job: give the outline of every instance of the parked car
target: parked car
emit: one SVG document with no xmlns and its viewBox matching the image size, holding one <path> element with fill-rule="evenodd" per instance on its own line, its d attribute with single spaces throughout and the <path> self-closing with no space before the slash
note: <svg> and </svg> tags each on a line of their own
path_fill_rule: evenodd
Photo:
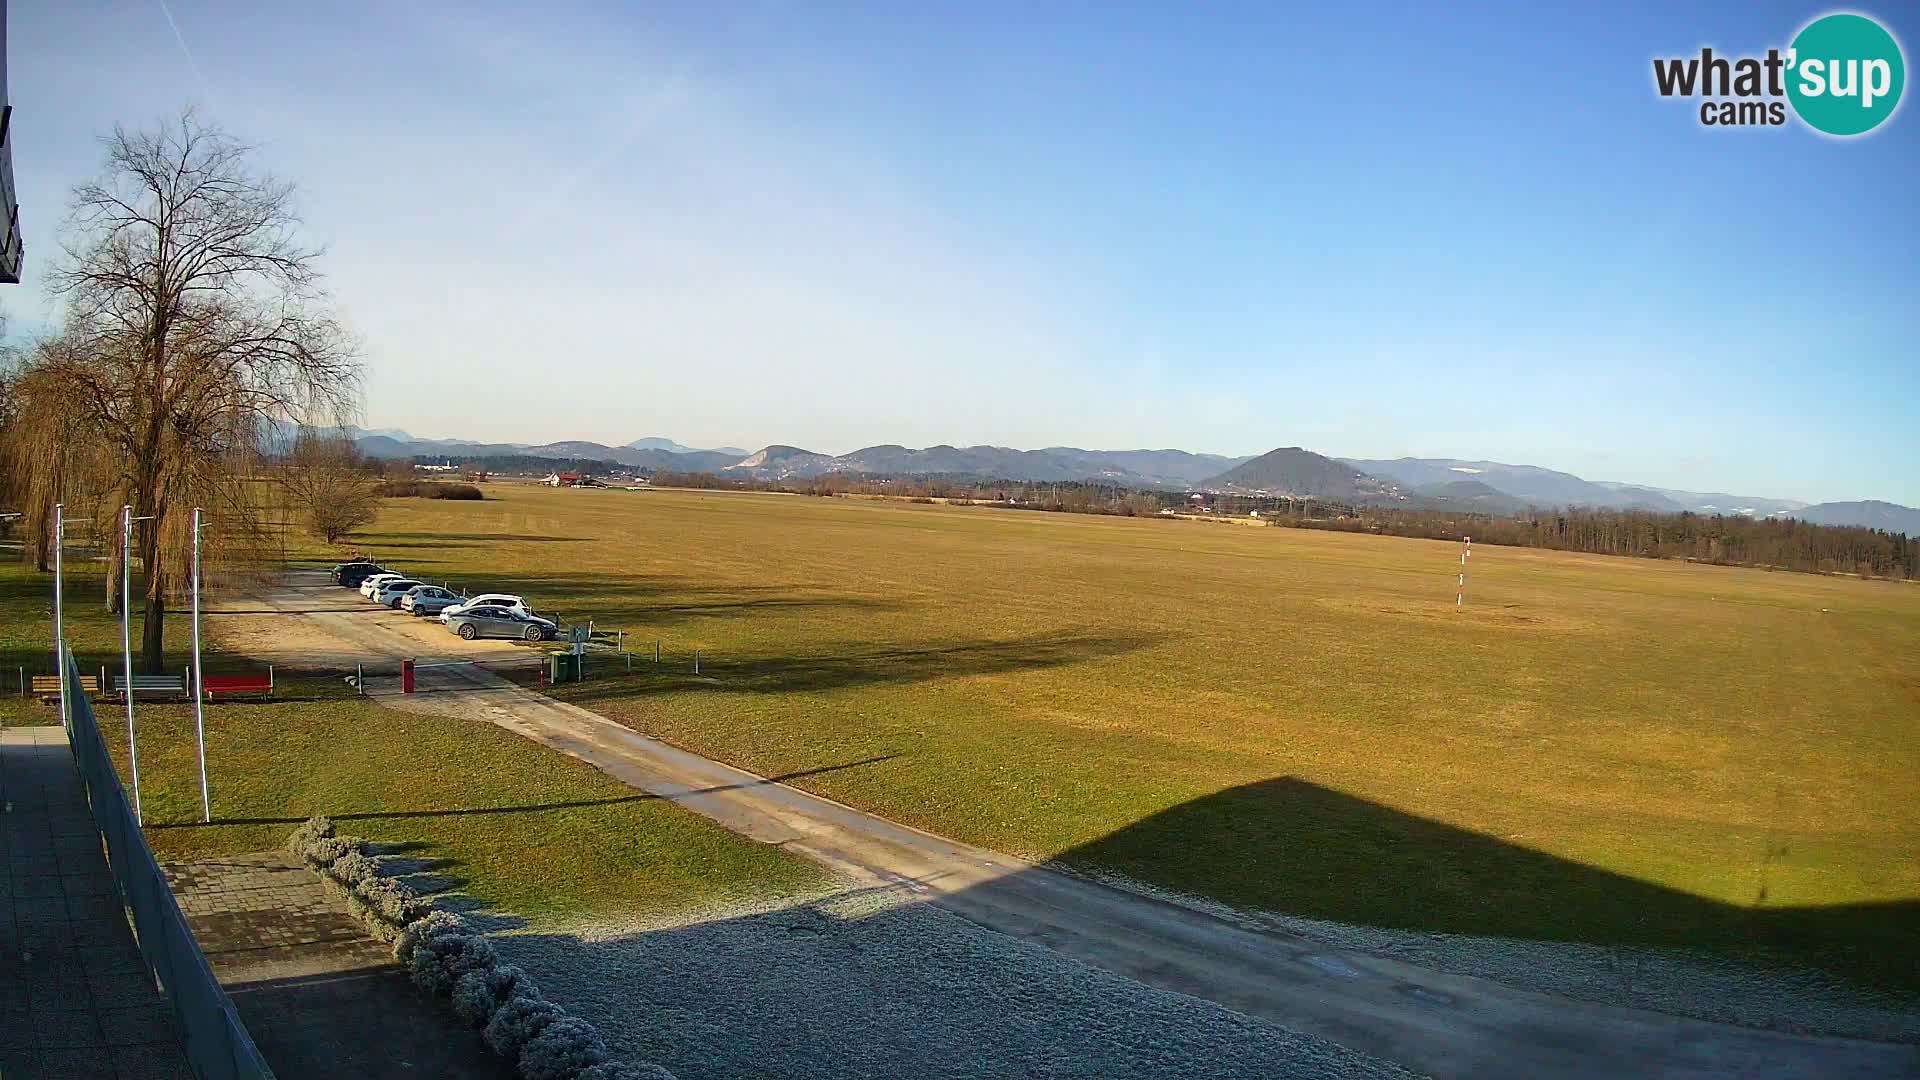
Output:
<svg viewBox="0 0 1920 1080">
<path fill-rule="evenodd" d="M 410 590 L 402 599 L 400 603 L 401 609 L 416 616 L 435 615 L 449 607 L 459 604 L 464 599 L 446 589 L 437 586 L 423 585 Z"/>
<path fill-rule="evenodd" d="M 402 577 L 384 581 L 377 586 L 370 598 L 384 606 L 399 608 L 402 600 L 408 593 L 424 584 L 416 580 Z"/>
<path fill-rule="evenodd" d="M 392 572 L 384 572 L 368 576 L 360 584 L 359 591 L 365 598 L 372 599 L 377 588 L 387 581 L 402 579 L 404 575 Z"/>
<path fill-rule="evenodd" d="M 332 572 L 333 581 L 344 587 L 357 588 L 370 575 L 385 572 L 384 568 L 371 561 L 354 561 L 337 565 Z"/>
<path fill-rule="evenodd" d="M 511 594 L 480 594 L 463 600 L 459 604 L 443 610 L 440 615 L 441 622 L 450 624 L 451 617 L 459 614 L 469 608 L 482 605 L 506 607 L 528 615 L 533 613 L 522 597 Z"/>
<path fill-rule="evenodd" d="M 530 641 L 551 640 L 557 634 L 557 623 L 513 608 L 495 605 L 470 606 L 460 614 L 452 616 L 447 625 L 462 638 L 468 640 L 485 637 L 492 638 L 517 638 Z"/>
</svg>

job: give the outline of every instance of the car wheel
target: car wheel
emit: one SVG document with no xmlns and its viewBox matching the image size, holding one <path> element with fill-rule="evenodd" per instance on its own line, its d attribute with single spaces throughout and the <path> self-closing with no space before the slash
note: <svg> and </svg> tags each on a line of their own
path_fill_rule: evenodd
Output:
<svg viewBox="0 0 1920 1080">
<path fill-rule="evenodd" d="M 471 624 L 462 625 L 458 630 L 459 636 L 466 640 L 474 640 L 478 635 L 477 628 Z"/>
<path fill-rule="evenodd" d="M 525 640 L 532 641 L 540 641 L 544 636 L 543 628 L 536 626 L 528 626 L 524 634 Z"/>
</svg>

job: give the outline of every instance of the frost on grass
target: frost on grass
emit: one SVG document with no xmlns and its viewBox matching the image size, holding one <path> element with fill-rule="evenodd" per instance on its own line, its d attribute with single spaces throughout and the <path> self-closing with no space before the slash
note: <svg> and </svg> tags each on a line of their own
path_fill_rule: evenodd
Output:
<svg viewBox="0 0 1920 1080">
<path fill-rule="evenodd" d="M 1377 928 L 1263 912 L 1248 912 L 1112 874 L 1081 873 L 1118 888 L 1194 907 L 1244 925 L 1278 930 L 1342 949 L 1384 956 L 1433 970 L 1485 979 L 1527 990 L 1598 1003 L 1645 1009 L 1679 1016 L 1803 1034 L 1841 1036 L 1900 1042 L 1920 1042 L 1920 1009 L 1915 1003 L 1846 983 L 1815 970 L 1743 962 L 1700 951 L 1540 941 Z"/>
<path fill-rule="evenodd" d="M 765 905 L 688 926 L 635 920 L 569 934 L 513 933 L 494 939 L 504 959 L 521 965 L 570 1011 L 594 1023 L 617 1057 L 658 1062 L 676 1074 L 701 1077 L 830 1076 L 850 1078 L 1022 1076 L 1389 1078 L 1411 1076 L 1397 1065 L 1195 998 L 1155 989 L 1080 963 L 1046 948 L 980 928 L 935 906 L 870 896 L 837 898 L 785 909 Z"/>
<path fill-rule="evenodd" d="M 675 1080 L 673 1074 L 661 1066 L 649 1064 L 634 1065 L 616 1061 L 610 1061 L 586 1068 L 578 1074 L 576 1080 Z"/>
</svg>

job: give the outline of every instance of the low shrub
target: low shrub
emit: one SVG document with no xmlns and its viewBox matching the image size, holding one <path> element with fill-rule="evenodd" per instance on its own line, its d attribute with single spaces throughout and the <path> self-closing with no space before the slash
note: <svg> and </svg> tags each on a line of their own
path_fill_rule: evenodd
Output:
<svg viewBox="0 0 1920 1080">
<path fill-rule="evenodd" d="M 352 851 L 338 859 L 326 870 L 326 875 L 350 890 L 355 889 L 363 882 L 378 877 L 378 862 L 360 851 Z"/>
<path fill-rule="evenodd" d="M 310 868 L 323 873 L 337 861 L 347 855 L 360 852 L 359 842 L 352 838 L 332 836 L 317 839 L 308 844 L 301 856 Z"/>
<path fill-rule="evenodd" d="M 559 1006 L 533 993 L 513 996 L 498 1008 L 484 1029 L 483 1039 L 494 1052 L 507 1060 L 517 1062 L 523 1047 L 549 1025 L 566 1015 Z"/>
<path fill-rule="evenodd" d="M 656 1065 L 635 1066 L 611 1060 L 604 1040 L 589 1022 L 568 1015 L 557 1005 L 544 999 L 522 968 L 501 964 L 492 941 L 454 914 L 436 909 L 401 882 L 380 875 L 378 861 L 367 854 L 359 839 L 339 836 L 331 820 L 317 815 L 296 829 L 287 842 L 287 850 L 318 872 L 329 891 L 344 896 L 351 911 L 378 939 L 392 941 L 392 954 L 422 990 L 450 997 L 451 1008 L 469 1027 L 480 1028 L 486 1045 L 515 1065 L 525 1080 L 674 1080 L 671 1073 Z"/>
<path fill-rule="evenodd" d="M 289 838 L 286 847 L 289 853 L 304 860 L 306 851 L 315 841 L 335 837 L 335 826 L 331 819 L 320 815 L 311 817 L 294 831 Z"/>
<path fill-rule="evenodd" d="M 533 1038 L 524 1044 L 518 1060 L 519 1069 L 525 1080 L 574 1080 L 583 1069 L 607 1062 L 610 1057 L 606 1044 L 592 1024 L 578 1017 L 562 1016 L 543 1027 Z"/>
<path fill-rule="evenodd" d="M 355 887 L 352 899 L 357 899 L 367 909 L 363 919 L 370 918 L 380 923 L 370 927 L 378 939 L 385 941 L 392 940 L 403 928 L 428 914 L 432 909 L 430 903 L 414 894 L 412 890 L 400 882 L 376 875 L 362 878 Z"/>
<path fill-rule="evenodd" d="M 413 955 L 421 943 L 447 933 L 468 933 L 467 926 L 464 920 L 449 912 L 434 910 L 404 927 L 394 940 L 393 949 L 394 958 L 402 964 L 410 966 Z"/>
<path fill-rule="evenodd" d="M 437 935 L 422 942 L 414 949 L 409 965 L 413 980 L 421 989 L 438 994 L 449 994 L 459 978 L 471 972 L 488 970 L 495 966 L 497 959 L 491 943 L 484 936 L 468 932 L 450 932 Z"/>
<path fill-rule="evenodd" d="M 486 971 L 471 971 L 456 980 L 451 996 L 451 1004 L 456 1014 L 474 1028 L 483 1027 L 497 1010 L 516 994 L 538 996 L 531 979 L 516 965 L 500 965 Z"/>
</svg>

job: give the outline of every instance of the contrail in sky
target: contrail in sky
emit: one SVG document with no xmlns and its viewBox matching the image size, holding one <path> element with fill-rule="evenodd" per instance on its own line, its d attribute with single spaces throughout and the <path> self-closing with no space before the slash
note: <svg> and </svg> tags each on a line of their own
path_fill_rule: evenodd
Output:
<svg viewBox="0 0 1920 1080">
<path fill-rule="evenodd" d="M 207 79 L 196 61 L 183 36 L 166 0 L 157 1 L 182 53 L 201 86 L 203 94 L 210 106 L 215 106 L 214 96 Z"/>
</svg>

